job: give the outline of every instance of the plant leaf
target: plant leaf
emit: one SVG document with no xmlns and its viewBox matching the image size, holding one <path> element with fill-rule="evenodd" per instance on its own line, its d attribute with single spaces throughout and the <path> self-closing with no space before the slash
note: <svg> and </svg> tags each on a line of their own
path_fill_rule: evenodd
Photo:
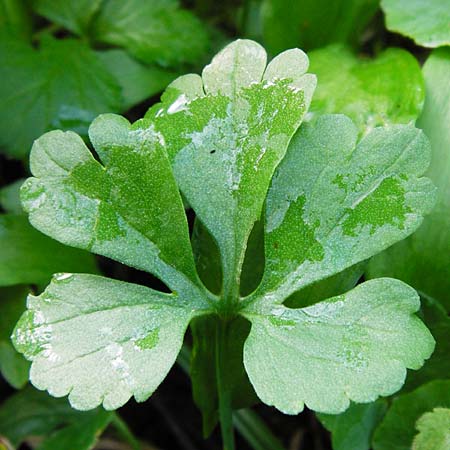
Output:
<svg viewBox="0 0 450 450">
<path fill-rule="evenodd" d="M 150 396 L 164 378 L 173 364 L 181 347 L 185 330 L 195 311 L 205 307 L 201 300 L 172 294 L 164 294 L 145 287 L 126 283 L 92 275 L 58 274 L 40 297 L 28 297 L 27 310 L 18 323 L 13 335 L 13 344 L 26 358 L 32 361 L 30 380 L 39 389 L 45 390 L 57 397 L 68 395 L 72 407 L 83 410 L 91 409 L 101 404 L 107 409 L 114 409 L 123 405 L 133 395 L 139 401 L 144 401 Z"/>
<path fill-rule="evenodd" d="M 153 117 L 156 129 L 164 135 L 178 185 L 199 219 L 215 239 L 221 252 L 225 297 L 235 297 L 248 237 L 254 224 L 259 218 L 269 183 L 276 166 L 284 155 L 291 137 L 300 124 L 315 87 L 315 76 L 304 73 L 309 65 L 306 55 L 299 50 L 289 50 L 279 55 L 266 67 L 266 54 L 263 48 L 253 41 L 237 40 L 221 51 L 203 71 L 202 77 L 195 75 L 186 75 L 175 80 L 162 97 L 162 103 L 153 107 L 146 116 Z"/>
<path fill-rule="evenodd" d="M 315 115 L 319 115 L 326 113 L 340 113 L 348 115 L 358 127 L 361 133 L 366 133 L 374 127 L 394 123 L 406 123 L 416 120 L 422 109 L 425 94 L 423 78 L 420 67 L 416 59 L 411 54 L 404 50 L 396 48 L 390 48 L 381 53 L 374 59 L 356 57 L 350 49 L 340 45 L 333 45 L 309 53 L 311 64 L 311 71 L 316 74 L 320 80 L 311 105 L 310 111 Z"/>
<path fill-rule="evenodd" d="M 365 404 L 352 404 L 344 413 L 337 415 L 317 414 L 318 417 L 321 422 L 332 434 L 332 444 L 333 450 L 370 450 L 372 433 L 383 417 L 387 409 L 387 402 L 383 399 L 378 399 L 377 401 Z"/>
<path fill-rule="evenodd" d="M 176 78 L 177 73 L 154 65 L 148 66 L 142 64 L 133 58 L 124 50 L 116 49 L 96 52 L 98 56 L 108 69 L 110 73 L 114 75 L 122 89 L 123 105 L 123 109 L 126 110 L 148 98 L 160 93 L 168 84 Z"/>
<path fill-rule="evenodd" d="M 38 450 L 90 450 L 98 437 L 106 427 L 113 417 L 112 413 L 99 409 L 88 412 L 82 412 L 72 409 L 65 399 L 55 399 L 28 386 L 22 391 L 8 398 L 0 407 L 0 433 L 5 436 L 17 447 L 27 438 L 33 436 L 41 436 L 45 438 Z M 73 442 L 65 442 L 60 439 L 69 435 L 73 438 Z"/>
<path fill-rule="evenodd" d="M 295 2 L 287 0 L 264 0 L 262 6 L 263 37 L 265 45 L 272 53 L 277 53 L 287 48 L 298 46 L 307 50 L 324 46 L 330 43 L 339 42 L 357 43 L 364 29 L 378 8 L 378 0 L 335 0 L 331 2 L 327 0 L 299 0 Z"/>
<path fill-rule="evenodd" d="M 434 350 L 434 340 L 428 330 L 414 314 L 420 308 L 419 298 L 413 289 L 398 280 L 390 279 L 379 279 L 361 284 L 348 293 L 302 309 L 290 309 L 281 305 L 265 304 L 253 305 L 244 310 L 243 314 L 252 322 L 251 330 L 244 347 L 244 363 L 251 382 L 259 398 L 265 403 L 274 406 L 286 414 L 298 414 L 305 406 L 316 411 L 334 414 L 340 413 L 347 409 L 351 400 L 362 403 L 374 401 L 380 395 L 386 396 L 398 391 L 405 381 L 406 368 L 419 369 Z"/>
<path fill-rule="evenodd" d="M 0 187 L 0 205 L 6 213 L 20 214 L 23 213 L 22 204 L 21 206 L 19 191 L 20 191 L 20 187 L 23 183 L 25 179 L 19 179 L 6 186 Z"/>
<path fill-rule="evenodd" d="M 93 256 L 85 252 L 64 246 L 35 230 L 29 223 L 27 217 L 22 214 L 18 215 L 10 214 L 0 214 L 0 286 L 11 286 L 17 284 L 43 284 L 48 282 L 54 273 L 62 271 L 83 271 L 97 273 L 97 268 Z"/>
<path fill-rule="evenodd" d="M 34 0 L 32 4 L 34 11 L 51 21 L 63 26 L 76 34 L 83 35 L 87 34 L 89 24 L 94 16 L 99 10 L 103 0 Z"/>
<path fill-rule="evenodd" d="M 419 432 L 414 439 L 412 447 L 412 450 L 447 450 L 450 443 L 450 408 L 434 408 L 432 412 L 426 413 L 420 417 L 416 424 L 416 428 Z"/>
<path fill-rule="evenodd" d="M 112 115 L 101 115 L 92 123 L 89 132 L 92 143 L 103 164 L 97 162 L 79 136 L 71 132 L 51 131 L 40 138 L 34 143 L 30 158 L 30 166 L 35 178 L 29 178 L 22 188 L 23 206 L 29 214 L 30 222 L 38 229 L 63 243 L 92 251 L 154 274 L 178 291 L 187 282 L 186 276 L 195 282 L 196 276 L 183 205 L 164 148 L 163 137 L 144 121 L 132 125 L 123 117 Z"/>
<path fill-rule="evenodd" d="M 389 30 L 399 33 L 411 38 L 419 45 L 426 47 L 436 47 L 450 45 L 450 30 L 449 26 L 450 18 L 450 4 L 448 0 L 381 0 L 381 6 L 386 16 L 386 25 Z"/>
<path fill-rule="evenodd" d="M 29 6 L 25 0 L 13 0 L 11 1 L 2 1 L 0 4 L 0 29 L 15 33 L 26 39 L 31 38 L 32 24 L 31 14 L 29 12 Z"/>
<path fill-rule="evenodd" d="M 265 227 L 265 242 L 266 264 L 262 283 L 248 301 L 265 295 L 268 300 L 280 303 L 293 293 L 312 283 L 340 272 L 382 250 L 412 233 L 422 223 L 422 216 L 430 211 L 434 203 L 435 189 L 428 178 L 419 178 L 429 164 L 429 144 L 424 134 L 412 126 L 399 125 L 375 129 L 356 144 L 357 136 L 356 127 L 346 116 L 321 116 L 315 125 L 305 124 L 291 142 L 288 152 L 275 174 L 267 197 Z"/>
<path fill-rule="evenodd" d="M 450 133 L 448 125 L 450 118 L 450 105 L 447 99 L 450 94 L 450 49 L 440 49 L 433 52 L 425 64 L 423 69 L 425 78 L 427 95 L 424 110 L 418 121 L 418 126 L 422 128 L 431 141 L 432 151 L 432 161 L 427 174 L 437 186 L 437 204 L 430 216 L 425 219 L 423 225 L 409 238 L 399 243 L 371 260 L 368 267 L 367 273 L 369 277 L 386 276 L 392 276 L 403 280 L 422 292 L 427 296 L 437 299 L 450 311 L 450 266 L 449 262 L 450 248 Z"/>
<path fill-rule="evenodd" d="M 40 48 L 36 50 L 30 45 L 9 35 L 0 37 L 0 59 L 8 62 L 0 67 L 0 133 L 0 147 L 11 156 L 20 157 L 27 155 L 34 139 L 40 136 L 60 114 L 67 107 L 88 111 L 95 115 L 100 113 L 120 111 L 121 105 L 120 89 L 116 81 L 89 47 L 80 41 L 72 39 L 58 40 L 48 37 L 42 39 Z"/>
<path fill-rule="evenodd" d="M 425 413 L 432 410 L 436 407 L 450 408 L 450 380 L 437 380 L 424 385 L 412 392 L 401 396 L 393 400 L 392 406 L 375 432 L 373 442 L 373 446 L 374 450 L 411 450 L 411 447 L 415 432 L 415 425 L 418 419 Z"/>
<path fill-rule="evenodd" d="M 23 357 L 16 352 L 11 343 L 10 336 L 17 321 L 25 309 L 25 301 L 28 290 L 22 286 L 17 286 L 10 288 L 0 288 L 0 306 L 1 310 L 0 321 L 0 370 L 3 376 L 8 382 L 11 385 L 17 389 L 22 388 L 28 381 L 29 364 Z"/>
<path fill-rule="evenodd" d="M 138 59 L 146 63 L 157 63 L 163 66 L 174 66 L 185 63 L 195 63 L 207 52 L 209 44 L 209 38 L 203 23 L 189 11 L 180 8 L 178 0 L 129 0 L 125 2 L 121 0 L 106 0 L 93 25 L 93 34 L 96 40 L 108 44 L 123 47 Z"/>
</svg>

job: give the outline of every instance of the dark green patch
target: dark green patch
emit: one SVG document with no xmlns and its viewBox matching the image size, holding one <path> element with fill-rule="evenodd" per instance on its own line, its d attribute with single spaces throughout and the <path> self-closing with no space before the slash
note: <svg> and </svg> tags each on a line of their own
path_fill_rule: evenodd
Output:
<svg viewBox="0 0 450 450">
<path fill-rule="evenodd" d="M 277 326 L 281 326 L 292 327 L 296 325 L 297 324 L 294 320 L 286 319 L 280 317 L 270 316 L 269 318 L 269 322 L 274 325 Z"/>
<path fill-rule="evenodd" d="M 343 224 L 343 230 L 345 235 L 356 237 L 362 226 L 369 225 L 371 236 L 380 227 L 387 224 L 403 229 L 406 214 L 412 211 L 409 207 L 405 205 L 405 191 L 398 178 L 391 177 L 383 180 L 376 189 L 353 208 L 346 209 L 347 217 Z"/>
</svg>

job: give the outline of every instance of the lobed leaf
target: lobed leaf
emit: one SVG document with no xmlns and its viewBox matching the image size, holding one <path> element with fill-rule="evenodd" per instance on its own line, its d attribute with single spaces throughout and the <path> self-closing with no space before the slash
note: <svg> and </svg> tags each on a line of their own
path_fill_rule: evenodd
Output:
<svg viewBox="0 0 450 450">
<path fill-rule="evenodd" d="M 92 123 L 89 132 L 91 140 L 102 163 L 96 161 L 79 136 L 71 132 L 52 131 L 35 141 L 30 157 L 30 168 L 35 177 L 27 180 L 22 189 L 22 202 L 31 222 L 35 227 L 63 243 L 104 255 L 137 268 L 153 273 L 169 285 L 179 287 L 186 284 L 186 276 L 195 282 L 196 276 L 185 215 L 180 196 L 165 152 L 163 136 L 145 122 L 138 122 L 132 126 L 125 118 L 113 115 L 102 115 Z"/>
<path fill-rule="evenodd" d="M 315 124 L 305 124 L 291 142 L 288 152 L 275 173 L 267 198 L 265 224 L 265 245 L 266 263 L 264 277 L 257 291 L 248 299 L 249 303 L 259 296 L 263 296 L 275 303 L 280 303 L 294 292 L 316 281 L 334 275 L 382 250 L 412 233 L 422 222 L 422 216 L 430 211 L 434 203 L 435 189 L 429 179 L 420 177 L 429 164 L 429 144 L 424 134 L 412 126 L 394 126 L 375 129 L 357 143 L 357 128 L 346 116 L 322 116 Z"/>
<path fill-rule="evenodd" d="M 32 362 L 30 378 L 34 386 L 57 397 L 68 396 L 70 402 L 75 409 L 88 410 L 102 404 L 105 409 L 115 409 L 127 402 L 132 395 L 139 401 L 145 401 L 163 380 L 174 363 L 182 344 L 184 333 L 191 319 L 208 304 L 199 299 L 161 293 L 148 288 L 92 275 L 56 274 L 52 282 L 40 296 L 29 296 L 26 311 L 18 323 L 13 335 L 13 342 L 18 351 Z"/>
<path fill-rule="evenodd" d="M 432 412 L 426 413 L 420 417 L 416 424 L 416 428 L 419 432 L 414 439 L 412 447 L 412 450 L 447 450 L 450 444 L 450 408 L 434 408 Z"/>
<path fill-rule="evenodd" d="M 419 298 L 413 289 L 398 280 L 390 279 L 378 279 L 361 284 L 348 293 L 302 309 L 292 309 L 270 303 L 255 305 L 246 308 L 243 313 L 252 323 L 251 330 L 244 347 L 244 363 L 251 382 L 259 398 L 265 403 L 274 406 L 286 414 L 298 414 L 305 406 L 316 411 L 334 414 L 344 412 L 352 401 L 363 403 L 371 402 L 381 395 L 385 396 L 396 392 L 404 383 L 407 368 L 418 369 L 434 350 L 434 340 L 428 330 L 414 314 L 420 308 Z"/>
</svg>

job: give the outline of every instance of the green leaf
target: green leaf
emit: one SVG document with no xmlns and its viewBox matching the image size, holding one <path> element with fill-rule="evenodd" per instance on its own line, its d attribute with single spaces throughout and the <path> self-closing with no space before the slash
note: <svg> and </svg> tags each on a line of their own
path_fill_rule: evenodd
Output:
<svg viewBox="0 0 450 450">
<path fill-rule="evenodd" d="M 113 49 L 100 52 L 96 52 L 98 56 L 108 69 L 110 73 L 114 75 L 122 89 L 123 105 L 123 109 L 126 110 L 148 98 L 160 93 L 178 75 L 174 72 L 154 65 L 145 66 L 136 60 L 123 50 L 117 49 Z"/>
<path fill-rule="evenodd" d="M 423 129 L 431 141 L 432 149 L 432 161 L 427 174 L 437 186 L 437 204 L 433 211 L 416 233 L 370 261 L 367 272 L 369 277 L 386 276 L 393 276 L 401 279 L 410 284 L 428 296 L 439 300 L 450 312 L 450 266 L 449 262 L 450 248 L 450 133 L 448 125 L 450 118 L 450 105 L 447 100 L 450 95 L 450 49 L 440 49 L 433 52 L 425 64 L 423 69 L 425 78 L 427 95 L 423 112 L 418 122 L 418 126 Z"/>
<path fill-rule="evenodd" d="M 31 15 L 28 10 L 28 6 L 26 0 L 2 0 L 0 3 L 0 29 L 15 33 L 26 39 L 30 39 L 32 28 L 32 22 Z"/>
<path fill-rule="evenodd" d="M 389 30 L 399 33 L 411 38 L 419 45 L 426 47 L 436 47 L 450 45 L 450 4 L 448 0 L 381 0 L 381 6 L 386 16 L 386 25 Z"/>
<path fill-rule="evenodd" d="M 191 323 L 191 327 L 193 339 L 193 346 L 190 375 L 192 383 L 194 400 L 202 413 L 203 421 L 203 434 L 208 437 L 216 425 L 218 418 L 218 407 L 219 409 L 217 378 L 214 368 L 216 363 L 217 350 L 213 344 L 220 325 L 220 319 L 208 316 L 198 318 Z M 239 317 L 229 323 L 227 329 L 227 346 L 224 357 L 227 362 L 227 375 L 226 379 L 231 393 L 233 409 L 239 409 L 248 407 L 256 403 L 257 399 L 253 389 L 249 382 L 243 363 L 242 355 L 244 342 L 248 335 L 250 327 L 248 321 Z"/>
<path fill-rule="evenodd" d="M 335 0 L 331 2 L 327 0 L 299 0 L 295 2 L 287 0 L 264 0 L 262 6 L 263 37 L 265 45 L 272 53 L 277 53 L 287 48 L 298 46 L 307 50 L 321 47 L 334 42 L 357 43 L 366 26 L 378 8 L 378 0 Z"/>
<path fill-rule="evenodd" d="M 308 53 L 311 63 L 311 71 L 317 74 L 319 82 L 310 110 L 315 115 L 320 115 L 324 113 L 342 113 L 348 115 L 356 124 L 362 133 L 369 131 L 376 126 L 397 123 L 406 123 L 416 120 L 421 111 L 424 100 L 424 83 L 419 64 L 411 54 L 404 50 L 396 48 L 390 48 L 381 53 L 374 59 L 356 57 L 349 49 L 338 45 L 334 45 Z"/>
<path fill-rule="evenodd" d="M 293 293 L 308 285 L 338 273 L 382 250 L 412 233 L 422 223 L 422 216 L 430 211 L 434 203 L 434 187 L 428 179 L 420 177 L 427 167 L 429 160 L 429 144 L 424 134 L 412 126 L 399 125 L 375 129 L 357 143 L 357 128 L 346 116 L 321 116 L 315 124 L 304 124 L 292 141 L 287 154 L 275 173 L 266 203 L 265 236 L 266 265 L 262 283 L 249 301 L 263 295 L 275 303 L 280 303 Z"/>
<path fill-rule="evenodd" d="M 315 87 L 315 76 L 306 73 L 309 61 L 301 50 L 289 50 L 275 57 L 266 68 L 266 54 L 263 48 L 253 41 L 237 40 L 221 51 L 203 71 L 202 76 L 188 75 L 179 78 L 170 85 L 162 98 L 162 103 L 155 106 L 147 113 L 147 117 L 153 117 L 156 129 L 163 134 L 168 147 L 178 185 L 199 219 L 215 239 L 221 252 L 225 306 L 234 302 L 239 292 L 239 278 L 245 254 L 246 242 L 255 222 L 259 219 L 269 183 L 276 166 L 284 155 L 291 137 L 300 124 Z"/>
<path fill-rule="evenodd" d="M 33 146 L 30 157 L 30 166 L 35 178 L 29 178 L 22 188 L 22 202 L 33 226 L 65 244 L 89 250 L 137 268 L 153 273 L 176 290 L 185 286 L 188 281 L 182 271 L 192 280 L 196 281 L 196 274 L 190 245 L 186 218 L 180 196 L 165 152 L 163 138 L 149 123 L 142 121 L 132 125 L 123 117 L 112 115 L 101 115 L 93 122 L 89 130 L 90 137 L 101 162 L 96 160 L 79 136 L 71 132 L 52 131 L 39 138 Z"/>
<path fill-rule="evenodd" d="M 55 399 L 30 387 L 10 397 L 0 407 L 0 433 L 8 438 L 15 446 L 19 446 L 27 437 L 40 436 L 44 437 L 43 442 L 39 445 L 38 450 L 90 450 L 113 417 L 112 413 L 99 409 L 88 412 L 80 412 L 71 408 L 65 399 Z"/>
<path fill-rule="evenodd" d="M 115 409 L 127 402 L 132 395 L 139 401 L 144 401 L 150 396 L 167 374 L 174 362 L 181 347 L 185 330 L 191 318 L 205 306 L 201 300 L 176 294 L 164 294 L 145 287 L 126 283 L 92 275 L 58 274 L 40 297 L 28 297 L 27 310 L 19 321 L 13 335 L 13 344 L 26 358 L 33 361 L 29 378 L 37 388 L 48 391 L 58 397 L 69 395 L 69 400 L 73 407 L 83 410 L 91 409 L 101 404 L 107 409 Z"/>
<path fill-rule="evenodd" d="M 0 147 L 11 156 L 20 157 L 27 155 L 34 139 L 46 131 L 53 121 L 68 107 L 89 111 L 94 115 L 105 112 L 114 112 L 121 109 L 120 89 L 113 77 L 89 47 L 80 41 L 72 39 L 57 40 L 49 37 L 42 39 L 40 48 L 36 50 L 29 44 L 10 36 L 3 35 L 0 39 L 0 59 L 8 62 L 0 67 L 0 133 Z"/>
<path fill-rule="evenodd" d="M 163 66 L 174 66 L 185 63 L 195 63 L 208 51 L 209 39 L 205 26 L 191 12 L 180 8 L 178 0 L 129 0 L 125 2 L 121 0 L 106 0 L 93 25 L 93 35 L 97 41 L 125 48 L 138 59 L 146 63 L 157 63 Z"/>
<path fill-rule="evenodd" d="M 416 424 L 416 428 L 419 432 L 414 439 L 413 443 L 412 450 L 447 450 L 450 445 L 450 408 L 434 408 L 432 412 L 426 413 L 420 417 Z"/>
<path fill-rule="evenodd" d="M 40 284 L 48 282 L 52 274 L 63 271 L 71 272 L 76 271 L 97 272 L 95 261 L 92 255 L 72 248 L 66 247 L 38 232 L 29 223 L 27 217 L 23 215 L 3 214 L 0 218 L 0 286 L 11 286 L 17 284 Z"/>
<path fill-rule="evenodd" d="M 0 288 L 0 306 L 1 310 L 0 319 L 0 370 L 4 378 L 14 387 L 18 389 L 24 386 L 28 380 L 29 365 L 25 359 L 15 351 L 10 341 L 10 336 L 13 331 L 15 324 L 25 309 L 25 301 L 28 290 L 24 287 L 20 286 L 9 288 Z"/>
<path fill-rule="evenodd" d="M 398 280 L 390 279 L 378 279 L 361 284 L 348 293 L 302 309 L 290 309 L 270 302 L 255 304 L 242 312 L 253 324 L 244 348 L 244 365 L 257 394 L 262 401 L 288 414 L 298 414 L 305 406 L 316 411 L 337 414 L 348 408 L 350 400 L 361 403 L 374 401 L 380 395 L 386 396 L 398 391 L 405 381 L 406 368 L 419 369 L 434 350 L 434 340 L 430 333 L 414 314 L 420 307 L 419 298 L 413 289 Z"/>
<path fill-rule="evenodd" d="M 411 450 L 411 447 L 415 433 L 415 425 L 418 419 L 425 413 L 432 410 L 437 407 L 450 408 L 450 381 L 438 380 L 427 384 L 408 394 L 400 396 L 394 400 L 391 407 L 380 425 L 376 430 L 374 435 L 373 444 L 374 450 Z"/>
<path fill-rule="evenodd" d="M 20 188 L 24 181 L 23 179 L 19 179 L 6 186 L 0 188 L 0 207 L 4 209 L 4 211 L 8 213 L 19 214 L 23 213 L 22 205 L 21 205 L 19 192 Z"/>
<path fill-rule="evenodd" d="M 34 11 L 47 19 L 60 25 L 77 34 L 83 35 L 87 33 L 89 24 L 101 6 L 102 0 L 34 0 L 32 4 Z"/>
<path fill-rule="evenodd" d="M 318 414 L 318 417 L 321 422 L 332 434 L 332 444 L 333 450 L 369 450 L 371 447 L 371 439 L 373 431 L 383 417 L 387 409 L 387 401 L 380 399 L 372 403 L 364 404 L 352 404 L 344 413 L 337 415 Z"/>
</svg>

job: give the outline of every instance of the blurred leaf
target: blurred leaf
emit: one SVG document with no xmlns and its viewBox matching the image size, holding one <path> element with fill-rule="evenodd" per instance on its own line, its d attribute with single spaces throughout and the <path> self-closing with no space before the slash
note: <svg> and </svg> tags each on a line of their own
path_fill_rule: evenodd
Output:
<svg viewBox="0 0 450 450">
<path fill-rule="evenodd" d="M 376 430 L 373 439 L 373 450 L 411 450 L 411 447 L 415 432 L 415 424 L 419 417 L 426 412 L 431 410 L 436 407 L 450 407 L 450 380 L 444 381 L 436 381 L 426 384 L 412 392 L 398 397 L 393 400 L 392 405 L 381 423 Z"/>
<path fill-rule="evenodd" d="M 148 98 L 153 96 L 163 91 L 166 86 L 175 79 L 178 74 L 172 71 L 153 65 L 144 65 L 139 62 L 130 56 L 126 51 L 118 49 L 114 49 L 96 53 L 108 69 L 110 73 L 114 75 L 122 89 L 123 105 L 123 109 L 126 110 Z"/>
<path fill-rule="evenodd" d="M 0 30 L 6 30 L 10 32 L 15 33 L 26 39 L 31 38 L 32 24 L 31 16 L 28 10 L 28 6 L 26 0 L 0 0 Z"/>
<path fill-rule="evenodd" d="M 80 41 L 72 39 L 56 40 L 47 36 L 43 38 L 39 49 L 35 50 L 25 42 L 3 33 L 0 37 L 0 59 L 8 63 L 0 65 L 0 146 L 9 154 L 16 157 L 23 157 L 29 152 L 33 140 L 43 133 L 58 117 L 64 107 L 76 108 L 90 112 L 95 115 L 104 112 L 121 110 L 120 89 L 116 81 L 96 55 L 89 47 Z"/>
<path fill-rule="evenodd" d="M 43 16 L 49 20 L 58 24 L 77 34 L 86 34 L 89 24 L 95 13 L 99 10 L 102 0 L 33 0 L 32 4 L 34 11 Z"/>
<path fill-rule="evenodd" d="M 37 448 L 37 450 L 88 450 L 92 448 L 97 439 L 112 419 L 114 413 L 99 409 L 86 412 L 77 411 L 71 408 L 66 399 L 56 399 L 43 392 L 38 391 L 31 387 L 28 387 L 22 391 L 8 398 L 0 407 L 0 433 L 8 438 L 15 446 L 19 446 L 26 438 L 33 436 L 40 436 L 45 439 Z"/>
<path fill-rule="evenodd" d="M 356 57 L 349 49 L 338 45 L 328 47 L 310 52 L 311 70 L 318 78 L 318 85 L 311 104 L 310 112 L 315 114 L 332 113 L 340 113 L 348 115 L 357 125 L 360 131 L 364 133 L 377 126 L 395 123 L 406 123 L 416 120 L 421 111 L 424 99 L 424 84 L 419 64 L 413 56 L 405 50 L 394 48 L 388 49 L 374 59 L 365 59 Z"/>
<path fill-rule="evenodd" d="M 450 447 L 450 409 L 446 408 L 434 408 L 433 412 L 428 412 L 420 417 L 416 424 L 416 428 L 419 432 L 414 439 L 413 443 L 412 450 L 448 450 Z"/>
<path fill-rule="evenodd" d="M 105 0 L 103 7 L 93 24 L 93 33 L 96 39 L 100 42 L 126 48 L 132 54 L 137 58 L 146 63 L 155 63 L 165 66 L 175 66 L 185 63 L 195 63 L 208 51 L 209 41 L 206 29 L 202 22 L 189 11 L 181 9 L 177 0 Z"/>
<path fill-rule="evenodd" d="M 387 409 L 387 401 L 383 399 L 379 399 L 373 403 L 357 404 L 353 403 L 344 413 L 337 415 L 317 414 L 319 419 L 326 429 L 330 431 L 332 435 L 332 444 L 333 450 L 369 450 L 371 446 L 371 440 L 374 429 L 379 423 L 383 417 Z"/>
<path fill-rule="evenodd" d="M 287 48 L 298 47 L 308 50 L 321 47 L 334 42 L 356 43 L 359 39 L 366 26 L 378 8 L 379 0 L 299 0 L 295 1 L 287 0 L 264 0 L 262 5 L 263 31 L 264 42 L 271 53 L 277 53 Z"/>
<path fill-rule="evenodd" d="M 22 207 L 19 194 L 20 188 L 24 181 L 24 179 L 19 179 L 4 187 L 0 188 L 0 206 L 4 211 L 8 213 L 19 214 L 23 213 Z"/>
<path fill-rule="evenodd" d="M 62 245 L 40 233 L 29 224 L 28 219 L 25 215 L 3 214 L 0 218 L 0 286 L 9 286 L 17 284 L 34 284 L 47 283 L 53 274 L 57 272 L 97 272 L 94 258 L 89 253 Z"/>
<path fill-rule="evenodd" d="M 28 291 L 27 287 L 19 286 L 7 288 L 0 288 L 0 371 L 9 384 L 18 389 L 24 386 L 28 380 L 29 364 L 13 347 L 10 338 L 16 323 L 25 309 L 26 298 Z"/>
<path fill-rule="evenodd" d="M 431 141 L 432 149 L 432 159 L 427 174 L 433 181 L 438 188 L 438 201 L 433 211 L 424 221 L 421 227 L 409 238 L 397 244 L 383 253 L 374 257 L 369 263 L 367 273 L 369 277 L 392 276 L 403 280 L 428 296 L 436 299 L 440 302 L 450 311 L 450 129 L 450 49 L 446 48 L 434 51 L 425 64 L 423 69 L 426 86 L 426 99 L 423 112 L 418 121 L 418 126 L 422 128 Z"/>
<path fill-rule="evenodd" d="M 412 39 L 419 45 L 427 47 L 436 47 L 450 45 L 450 0 L 382 0 L 381 5 L 386 17 L 386 25 L 389 30 L 400 33 Z"/>
</svg>

